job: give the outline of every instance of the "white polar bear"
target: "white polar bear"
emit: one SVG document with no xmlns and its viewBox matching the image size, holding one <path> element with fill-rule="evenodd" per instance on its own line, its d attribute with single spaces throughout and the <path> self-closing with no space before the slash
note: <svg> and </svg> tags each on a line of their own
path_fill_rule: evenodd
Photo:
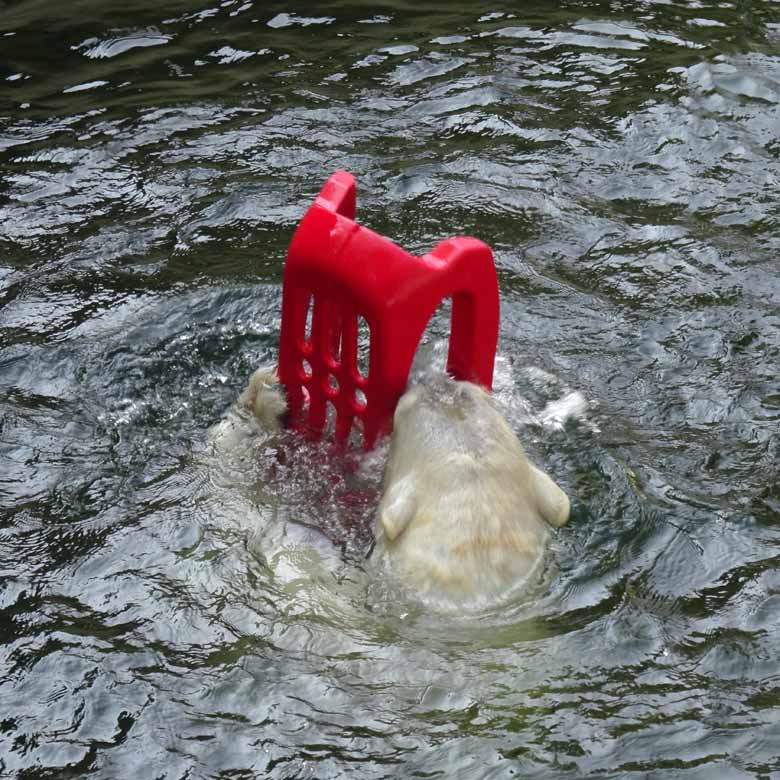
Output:
<svg viewBox="0 0 780 780">
<path fill-rule="evenodd" d="M 397 404 L 376 529 L 375 559 L 384 560 L 404 584 L 425 602 L 451 608 L 479 608 L 499 601 L 532 575 L 541 562 L 551 526 L 559 527 L 569 520 L 570 506 L 568 497 L 551 478 L 528 460 L 520 443 L 487 391 L 474 384 L 441 376 L 410 388 Z"/>
<path fill-rule="evenodd" d="M 480 608 L 502 601 L 540 569 L 551 526 L 558 527 L 569 521 L 570 500 L 553 480 L 529 461 L 519 441 L 488 392 L 474 384 L 437 375 L 409 388 L 397 405 L 377 517 L 373 560 L 389 569 L 405 589 L 425 603 L 445 609 Z M 257 369 L 234 409 L 211 433 L 219 450 L 234 450 L 239 429 L 246 431 L 247 411 L 255 426 L 268 432 L 280 429 L 286 405 L 273 368 Z"/>
</svg>

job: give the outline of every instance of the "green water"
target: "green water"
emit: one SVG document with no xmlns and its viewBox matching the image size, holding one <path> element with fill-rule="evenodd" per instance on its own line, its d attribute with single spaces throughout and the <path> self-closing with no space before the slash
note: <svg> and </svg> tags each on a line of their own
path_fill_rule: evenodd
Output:
<svg viewBox="0 0 780 780">
<path fill-rule="evenodd" d="M 776 3 L 389 3 L 129 2 L 19 0 L 0 2 L 0 776 L 18 778 L 655 778 L 780 778 L 780 159 L 780 6 Z M 390 598 L 365 564 L 383 451 L 366 461 L 292 443 L 231 466 L 212 459 L 205 435 L 238 394 L 252 369 L 276 356 L 283 258 L 294 227 L 325 179 L 337 167 L 358 178 L 358 219 L 419 253 L 450 234 L 474 234 L 494 247 L 502 294 L 501 353 L 510 382 L 509 416 L 528 448 L 573 497 L 573 519 L 555 538 L 545 579 L 528 597 L 487 615 L 443 618 Z M 543 418 L 541 409 L 568 393 L 580 393 L 586 410 L 560 427 Z"/>
</svg>

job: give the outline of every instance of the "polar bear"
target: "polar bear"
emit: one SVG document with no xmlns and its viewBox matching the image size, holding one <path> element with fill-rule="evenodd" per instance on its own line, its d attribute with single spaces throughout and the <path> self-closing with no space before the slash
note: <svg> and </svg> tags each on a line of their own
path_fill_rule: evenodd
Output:
<svg viewBox="0 0 780 780">
<path fill-rule="evenodd" d="M 533 575 L 542 561 L 550 527 L 560 527 L 569 520 L 570 506 L 568 497 L 549 476 L 529 461 L 520 443 L 487 391 L 471 382 L 456 381 L 444 375 L 410 387 L 397 404 L 377 521 L 374 558 L 385 562 L 407 589 L 417 594 L 423 602 L 447 608 L 479 608 L 499 602 Z"/>
<path fill-rule="evenodd" d="M 531 463 L 494 399 L 484 388 L 466 381 L 456 381 L 442 373 L 410 386 L 397 404 L 376 520 L 372 561 L 392 574 L 404 589 L 423 603 L 446 610 L 482 608 L 504 600 L 539 570 L 552 527 L 560 527 L 569 520 L 570 499 L 547 474 Z M 246 429 L 247 414 L 256 427 L 268 433 L 281 428 L 286 406 L 274 368 L 257 369 L 233 410 L 217 427 L 215 441 L 222 449 L 233 450 L 238 429 Z"/>
</svg>

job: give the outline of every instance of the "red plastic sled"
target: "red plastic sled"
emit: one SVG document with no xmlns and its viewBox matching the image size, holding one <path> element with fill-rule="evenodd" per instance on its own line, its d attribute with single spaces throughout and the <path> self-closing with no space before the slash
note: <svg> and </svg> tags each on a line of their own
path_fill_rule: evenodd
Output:
<svg viewBox="0 0 780 780">
<path fill-rule="evenodd" d="M 491 389 L 499 322 L 499 294 L 491 248 L 474 238 L 457 237 L 440 242 L 431 252 L 420 257 L 409 254 L 388 239 L 355 222 L 355 180 L 348 172 L 338 171 L 330 177 L 293 235 L 285 266 L 278 372 L 287 394 L 289 426 L 319 438 L 326 424 L 328 403 L 335 408 L 335 440 L 345 442 L 356 420 L 362 421 L 364 447 L 371 448 L 379 436 L 391 431 L 394 409 L 405 387 L 417 346 L 429 320 L 443 299 L 453 297 L 447 370 L 455 379 L 467 379 Z M 370 330 L 368 372 L 363 376 L 358 365 L 358 329 L 361 316 Z"/>
</svg>

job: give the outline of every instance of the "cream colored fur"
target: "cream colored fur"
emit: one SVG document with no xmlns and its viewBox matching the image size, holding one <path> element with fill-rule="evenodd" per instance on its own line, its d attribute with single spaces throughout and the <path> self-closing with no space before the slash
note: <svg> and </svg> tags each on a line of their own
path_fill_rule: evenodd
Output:
<svg viewBox="0 0 780 780">
<path fill-rule="evenodd" d="M 495 603 L 532 575 L 541 562 L 551 526 L 561 526 L 569 519 L 569 499 L 551 478 L 528 460 L 520 443 L 488 393 L 477 385 L 441 377 L 408 389 L 397 406 L 376 529 L 375 559 L 385 561 L 407 587 L 427 602 L 445 607 L 480 607 Z"/>
<path fill-rule="evenodd" d="M 251 437 L 260 431 L 266 433 L 281 430 L 282 419 L 286 411 L 286 401 L 278 382 L 278 377 L 274 367 L 260 367 L 252 374 L 248 384 L 226 416 L 210 430 L 210 439 L 218 451 L 224 454 L 243 454 L 243 450 L 252 444 Z"/>
</svg>

